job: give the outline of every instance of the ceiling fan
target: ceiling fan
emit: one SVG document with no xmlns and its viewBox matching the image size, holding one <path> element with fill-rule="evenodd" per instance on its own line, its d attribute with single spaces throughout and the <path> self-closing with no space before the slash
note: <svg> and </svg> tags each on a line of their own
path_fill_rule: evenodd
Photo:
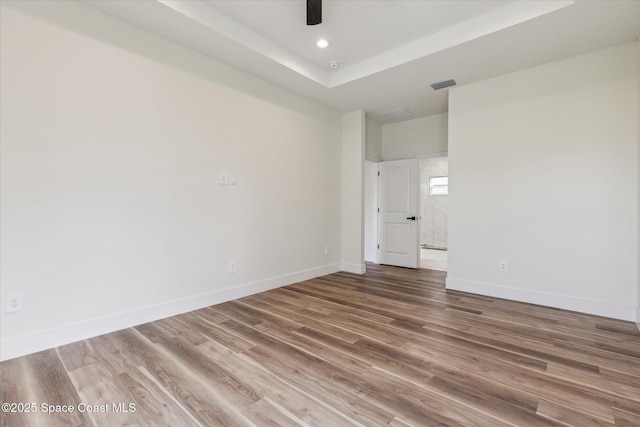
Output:
<svg viewBox="0 0 640 427">
<path fill-rule="evenodd" d="M 316 25 L 322 23 L 322 0 L 307 0 L 307 25 Z"/>
</svg>

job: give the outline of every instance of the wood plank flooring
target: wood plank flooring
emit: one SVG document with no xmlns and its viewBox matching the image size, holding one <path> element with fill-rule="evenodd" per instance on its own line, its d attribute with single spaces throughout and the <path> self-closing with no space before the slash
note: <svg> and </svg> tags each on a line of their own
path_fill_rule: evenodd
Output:
<svg viewBox="0 0 640 427">
<path fill-rule="evenodd" d="M 445 290 L 445 272 L 369 265 L 366 276 L 338 273 L 0 363 L 1 402 L 36 403 L 35 413 L 0 413 L 1 426 L 410 426 L 640 426 L 640 334 L 632 323 Z M 75 412 L 43 413 L 42 405 L 71 405 Z"/>
</svg>

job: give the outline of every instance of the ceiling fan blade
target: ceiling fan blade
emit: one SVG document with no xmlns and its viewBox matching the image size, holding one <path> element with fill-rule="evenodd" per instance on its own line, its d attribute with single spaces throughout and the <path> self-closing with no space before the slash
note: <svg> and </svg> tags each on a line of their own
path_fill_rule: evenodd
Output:
<svg viewBox="0 0 640 427">
<path fill-rule="evenodd" d="M 322 0 L 307 0 L 307 25 L 316 25 L 322 23 Z"/>
</svg>

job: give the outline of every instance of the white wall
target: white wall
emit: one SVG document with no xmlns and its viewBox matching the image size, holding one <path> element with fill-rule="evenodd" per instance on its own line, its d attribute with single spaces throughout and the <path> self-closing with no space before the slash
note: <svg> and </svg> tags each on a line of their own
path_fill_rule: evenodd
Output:
<svg viewBox="0 0 640 427">
<path fill-rule="evenodd" d="M 449 272 L 447 287 L 625 319 L 633 321 L 638 282 L 638 48 L 635 42 L 509 74 L 450 91 L 449 128 L 450 192 L 449 199 Z M 508 260 L 508 273 L 498 271 L 499 259 Z"/>
<path fill-rule="evenodd" d="M 382 125 L 382 160 L 387 161 L 391 160 L 408 159 L 431 155 L 435 153 L 443 154 L 447 152 L 448 142 L 448 114 L 444 113 L 426 117 L 389 124 Z"/>
<path fill-rule="evenodd" d="M 430 195 L 430 178 L 436 177 L 448 176 L 448 160 L 445 156 L 437 158 L 424 158 L 419 160 L 420 174 L 420 244 L 436 248 L 443 249 L 447 249 L 447 239 L 448 195 Z"/>
<path fill-rule="evenodd" d="M 359 274 L 365 273 L 366 268 L 364 262 L 364 179 L 365 145 L 365 113 L 361 110 L 343 114 L 342 119 L 342 227 L 341 231 L 342 239 L 341 251 L 342 257 L 342 270 Z"/>
<path fill-rule="evenodd" d="M 640 258 L 640 120 L 638 120 L 638 253 Z M 640 331 L 640 260 L 638 263 L 638 284 L 637 295 L 636 318 L 636 325 Z M 638 61 L 638 82 L 637 86 L 638 90 L 638 108 L 640 111 L 640 37 L 637 42 L 638 54 L 637 53 Z"/>
<path fill-rule="evenodd" d="M 377 214 L 378 200 L 378 164 L 370 161 L 365 161 L 365 179 L 364 202 L 364 260 L 369 262 L 378 263 L 377 251 L 378 231 L 378 218 Z"/>
<path fill-rule="evenodd" d="M 25 309 L 14 314 L 0 310 L 2 360 L 31 352 L 338 270 L 340 263 L 342 118 L 339 114 L 74 2 L 2 2 L 0 75 L 1 79 L 1 282 L 2 304 L 9 293 L 22 292 Z M 238 174 L 238 184 L 224 186 L 217 183 L 220 171 Z M 227 273 L 229 260 L 237 260 L 237 274 Z M 326 244 L 333 248 L 328 256 L 323 252 Z"/>
<path fill-rule="evenodd" d="M 365 157 L 367 161 L 378 162 L 382 160 L 381 148 L 382 146 L 382 128 L 381 124 L 367 117 L 366 119 L 365 146 Z"/>
</svg>

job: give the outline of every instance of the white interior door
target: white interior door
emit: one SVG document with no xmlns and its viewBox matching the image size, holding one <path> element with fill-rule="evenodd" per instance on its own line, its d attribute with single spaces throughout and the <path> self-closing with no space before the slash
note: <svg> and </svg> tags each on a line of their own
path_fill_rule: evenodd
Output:
<svg viewBox="0 0 640 427">
<path fill-rule="evenodd" d="M 379 230 L 378 237 L 380 246 L 378 255 L 379 263 L 412 268 L 418 268 L 419 262 L 418 233 L 419 216 L 418 211 L 419 190 L 418 173 L 418 159 L 379 162 Z"/>
</svg>

